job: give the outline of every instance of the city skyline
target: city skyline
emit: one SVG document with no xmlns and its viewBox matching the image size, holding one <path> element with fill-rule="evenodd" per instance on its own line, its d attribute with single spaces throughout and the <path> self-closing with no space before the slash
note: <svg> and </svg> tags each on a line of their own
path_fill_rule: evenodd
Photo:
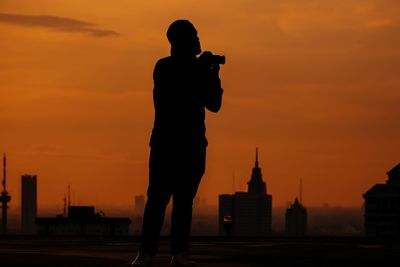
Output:
<svg viewBox="0 0 400 267">
<path fill-rule="evenodd" d="M 88 203 L 106 204 L 102 199 L 104 192 L 113 195 L 115 205 L 130 205 L 134 195 L 145 194 L 148 178 L 149 137 L 153 122 L 152 75 L 155 60 L 169 54 L 169 45 L 165 35 L 167 27 L 174 19 L 185 17 L 196 25 L 204 49 L 226 56 L 226 64 L 220 68 L 224 99 L 219 115 L 207 117 L 207 135 L 210 145 L 207 152 L 207 170 L 199 189 L 199 195 L 206 198 L 208 203 L 216 205 L 219 194 L 232 193 L 232 176 L 236 178 L 236 191 L 241 191 L 239 180 L 244 185 L 253 161 L 254 147 L 260 147 L 260 163 L 276 206 L 285 206 L 286 201 L 292 201 L 298 192 L 298 180 L 302 178 L 304 186 L 304 202 L 306 206 L 320 206 L 324 203 L 343 206 L 362 206 L 362 195 L 370 186 L 385 178 L 383 173 L 399 162 L 400 133 L 399 114 L 399 70 L 400 3 L 389 1 L 356 0 L 341 2 L 324 1 L 300 3 L 291 0 L 254 2 L 250 5 L 246 2 L 219 1 L 200 6 L 190 1 L 153 2 L 120 0 L 112 3 L 93 1 L 36 1 L 4 0 L 0 6 L 0 27 L 3 37 L 0 47 L 0 152 L 6 152 L 8 163 L 7 190 L 12 197 L 9 213 L 20 206 L 19 177 L 27 172 L 40 176 L 38 207 L 61 205 L 67 186 L 71 184 L 73 191 L 72 198 L 83 204 Z"/>
<path fill-rule="evenodd" d="M 96 207 L 97 206 L 103 206 L 108 208 L 113 207 L 133 206 L 136 211 L 136 202 L 138 197 L 145 197 L 146 193 L 142 191 L 142 194 L 131 196 L 134 201 L 130 203 L 123 203 L 125 204 L 117 203 L 112 204 L 108 201 L 103 202 L 98 200 L 97 197 L 94 202 L 91 197 L 85 199 L 78 195 L 73 191 L 71 191 L 71 184 L 68 184 L 65 190 L 62 195 L 63 197 L 59 199 L 57 203 L 43 204 L 42 205 L 45 209 L 59 207 L 65 208 L 66 200 L 69 204 L 80 205 L 90 205 L 94 203 Z M 241 193 L 247 190 L 246 187 L 249 184 L 248 179 L 244 178 L 237 182 L 233 176 L 231 191 L 229 193 Z M 212 201 L 208 202 L 207 198 L 200 195 L 195 197 L 198 200 L 202 199 L 206 206 L 211 206 L 218 207 L 218 200 L 216 203 Z M 302 199 L 303 196 L 302 179 L 300 179 L 300 186 L 297 193 L 295 191 L 292 196 L 297 199 L 297 198 Z M 326 207 L 347 207 L 333 203 L 323 202 L 318 205 L 310 205 L 313 207 L 323 206 Z M 289 199 L 283 203 L 273 204 L 272 207 L 287 207 L 291 205 Z M 21 209 L 21 201 L 15 200 L 16 204 L 13 208 Z M 36 177 L 38 174 L 25 174 L 27 173 L 21 175 L 21 177 Z M 256 153 L 256 167 L 259 163 L 258 158 L 258 150 Z M 22 197 L 22 191 L 15 195 L 20 198 Z M 349 207 L 358 207 L 356 206 L 347 206 Z M 239 181 L 239 185 L 237 184 Z M 11 213 L 15 213 L 15 211 Z"/>
</svg>

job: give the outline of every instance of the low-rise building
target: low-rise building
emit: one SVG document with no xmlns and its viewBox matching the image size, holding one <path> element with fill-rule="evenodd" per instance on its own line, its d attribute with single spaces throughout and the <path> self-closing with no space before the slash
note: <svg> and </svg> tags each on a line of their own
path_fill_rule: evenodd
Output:
<svg viewBox="0 0 400 267">
<path fill-rule="evenodd" d="M 70 206 L 68 209 L 68 216 L 58 215 L 55 217 L 38 217 L 36 220 L 38 234 L 49 235 L 128 235 L 131 221 L 128 217 L 107 217 L 102 213 L 95 213 L 95 207 L 91 206 Z"/>
<path fill-rule="evenodd" d="M 385 184 L 376 184 L 363 195 L 365 202 L 364 224 L 365 236 L 369 237 L 390 238 L 400 238 L 400 163 L 394 167 L 394 168 L 387 172 L 388 178 Z"/>
<path fill-rule="evenodd" d="M 307 231 L 307 209 L 303 207 L 303 205 L 299 202 L 300 201 L 296 198 L 293 204 L 286 210 L 285 223 L 285 231 L 286 235 L 291 236 L 305 236 Z"/>
</svg>

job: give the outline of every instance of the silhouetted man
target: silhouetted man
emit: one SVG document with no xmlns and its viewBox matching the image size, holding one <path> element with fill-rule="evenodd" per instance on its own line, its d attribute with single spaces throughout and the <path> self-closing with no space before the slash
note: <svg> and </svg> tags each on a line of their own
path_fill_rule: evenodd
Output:
<svg viewBox="0 0 400 267">
<path fill-rule="evenodd" d="M 150 141 L 149 182 L 147 193 L 147 201 L 144 213 L 141 243 L 136 259 L 132 262 L 132 266 L 150 266 L 157 250 L 157 245 L 164 218 L 166 207 L 172 195 L 173 201 L 171 224 L 171 242 L 172 266 L 196 266 L 195 262 L 190 260 L 187 256 L 192 215 L 192 205 L 201 179 L 205 171 L 206 153 L 207 140 L 205 136 L 205 108 L 213 112 L 218 112 L 221 106 L 222 95 L 223 91 L 220 84 L 218 62 L 213 61 L 210 53 L 203 53 L 199 58 L 195 57 L 202 52 L 196 29 L 188 20 L 177 20 L 170 25 L 167 32 L 167 36 L 171 46 L 171 56 L 159 60 L 156 64 L 153 75 L 154 81 L 153 97 L 155 110 L 155 119 Z"/>
</svg>

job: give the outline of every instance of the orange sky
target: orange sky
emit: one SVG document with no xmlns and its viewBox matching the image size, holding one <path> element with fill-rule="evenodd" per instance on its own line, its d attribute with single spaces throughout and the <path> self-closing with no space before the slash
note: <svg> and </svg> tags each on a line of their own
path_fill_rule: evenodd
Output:
<svg viewBox="0 0 400 267">
<path fill-rule="evenodd" d="M 72 185 L 74 204 L 119 205 L 133 204 L 134 195 L 145 193 L 147 182 L 148 141 L 153 121 L 152 90 L 152 70 L 156 60 L 169 54 L 169 46 L 164 33 L 174 19 L 183 18 L 191 20 L 198 30 L 203 49 L 226 55 L 228 63 L 222 67 L 221 74 L 224 90 L 223 107 L 218 114 L 207 113 L 207 134 L 209 141 L 207 171 L 199 190 L 199 196 L 208 198 L 208 203 L 216 203 L 218 194 L 241 190 L 240 181 L 244 184 L 249 178 L 254 161 L 255 146 L 259 147 L 261 165 L 268 192 L 273 195 L 273 205 L 282 206 L 297 195 L 299 178 L 303 178 L 305 206 L 327 204 L 361 207 L 363 193 L 372 185 L 386 180 L 385 172 L 400 161 L 400 104 L 400 2 L 393 0 L 304 1 L 284 0 L 201 1 L 61 0 L 1 0 L 0 8 L 0 152 L 8 152 L 9 191 L 13 198 L 9 206 L 18 207 L 20 195 L 20 175 L 27 173 L 38 174 L 39 206 L 60 206 L 68 184 Z M 237 180 L 232 187 L 232 176 Z"/>
</svg>

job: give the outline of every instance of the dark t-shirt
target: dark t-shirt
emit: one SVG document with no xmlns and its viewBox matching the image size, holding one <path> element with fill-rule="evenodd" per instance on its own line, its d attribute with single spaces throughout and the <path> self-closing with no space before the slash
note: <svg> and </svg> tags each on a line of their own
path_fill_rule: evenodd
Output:
<svg viewBox="0 0 400 267">
<path fill-rule="evenodd" d="M 154 83 L 153 97 L 155 110 L 155 118 L 150 143 L 150 147 L 167 148 L 205 148 L 208 143 L 205 134 L 206 130 L 205 125 L 205 108 L 213 112 L 217 112 L 221 108 L 222 95 L 223 91 L 218 76 L 194 58 L 182 60 L 171 56 L 159 60 L 156 64 L 153 75 Z"/>
</svg>

